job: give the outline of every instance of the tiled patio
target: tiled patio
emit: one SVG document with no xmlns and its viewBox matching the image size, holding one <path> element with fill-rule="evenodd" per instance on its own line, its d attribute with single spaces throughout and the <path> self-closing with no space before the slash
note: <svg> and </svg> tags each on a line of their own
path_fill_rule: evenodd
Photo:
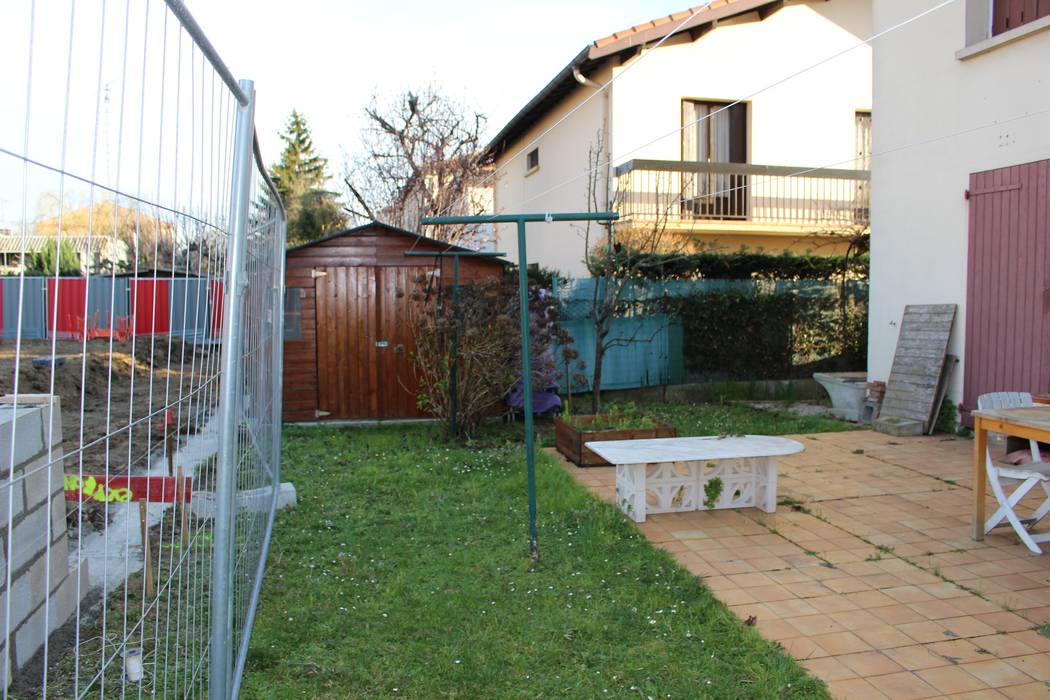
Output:
<svg viewBox="0 0 1050 700">
<path fill-rule="evenodd" d="M 774 515 L 755 509 L 651 515 L 639 529 L 705 582 L 741 619 L 755 618 L 760 633 L 778 642 L 828 684 L 834 696 L 851 700 L 949 697 L 972 700 L 1050 698 L 1050 640 L 1034 629 L 1050 620 L 1050 554 L 1033 556 L 1006 530 L 977 543 L 970 538 L 972 441 L 948 437 L 894 438 L 868 431 L 799 436 L 807 451 L 781 461 L 778 495 L 782 504 Z M 611 503 L 616 481 L 612 468 L 579 469 L 565 462 L 566 468 L 583 484 Z"/>
</svg>

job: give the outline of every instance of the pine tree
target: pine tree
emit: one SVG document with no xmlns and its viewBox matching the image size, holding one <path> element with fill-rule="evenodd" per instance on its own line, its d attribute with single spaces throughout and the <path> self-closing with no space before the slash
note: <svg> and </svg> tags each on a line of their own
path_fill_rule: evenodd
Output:
<svg viewBox="0 0 1050 700">
<path fill-rule="evenodd" d="M 270 175 L 285 205 L 288 215 L 288 241 L 290 245 L 316 240 L 346 225 L 346 217 L 333 192 L 325 191 L 327 160 L 315 152 L 309 128 L 304 117 L 294 109 L 288 120 L 285 132 L 280 137 L 286 143 L 280 161 L 271 167 Z"/>
</svg>

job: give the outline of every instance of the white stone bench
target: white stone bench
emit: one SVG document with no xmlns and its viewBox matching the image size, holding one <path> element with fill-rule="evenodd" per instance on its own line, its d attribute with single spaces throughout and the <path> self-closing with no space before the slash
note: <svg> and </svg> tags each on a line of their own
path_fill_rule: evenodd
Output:
<svg viewBox="0 0 1050 700">
<path fill-rule="evenodd" d="M 748 435 L 732 437 L 695 437 L 586 442 L 586 446 L 616 467 L 616 501 L 619 508 L 636 522 L 644 522 L 648 513 L 678 512 L 707 509 L 705 487 L 716 478 L 721 480 L 722 488 L 714 502 L 713 509 L 756 507 L 771 513 L 776 510 L 776 458 L 804 451 L 802 443 L 786 438 Z"/>
</svg>

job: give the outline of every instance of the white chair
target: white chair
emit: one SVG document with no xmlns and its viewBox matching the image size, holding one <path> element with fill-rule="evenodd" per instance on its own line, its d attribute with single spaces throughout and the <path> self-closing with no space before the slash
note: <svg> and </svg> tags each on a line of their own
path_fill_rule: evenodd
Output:
<svg viewBox="0 0 1050 700">
<path fill-rule="evenodd" d="M 1050 533 L 1034 535 L 1028 531 L 1050 512 L 1050 463 L 1042 461 L 1038 443 L 1034 440 L 1029 440 L 1033 463 L 1014 467 L 996 465 L 991 458 L 990 449 L 986 451 L 986 473 L 993 493 L 1000 506 L 987 521 L 984 528 L 986 534 L 1006 519 L 1024 544 L 1034 553 L 1041 554 L 1042 550 L 1037 543 L 1050 541 Z M 1033 402 L 1031 394 L 1020 392 L 999 392 L 985 394 L 978 397 L 977 404 L 979 410 L 1014 408 L 1032 406 Z M 1020 519 L 1013 509 L 1033 487 L 1040 485 L 1047 496 L 1046 500 L 1035 510 L 1030 518 Z M 1003 487 L 1003 480 L 1022 482 L 1008 497 Z"/>
</svg>

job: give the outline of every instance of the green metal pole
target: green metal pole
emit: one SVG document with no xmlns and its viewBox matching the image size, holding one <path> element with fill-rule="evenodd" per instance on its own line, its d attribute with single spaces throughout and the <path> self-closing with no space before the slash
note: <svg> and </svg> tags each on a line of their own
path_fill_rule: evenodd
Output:
<svg viewBox="0 0 1050 700">
<path fill-rule="evenodd" d="M 528 300 L 528 288 L 525 225 L 524 217 L 517 220 L 518 244 L 519 301 L 520 307 L 519 311 L 521 331 L 524 407 L 524 424 L 528 487 L 529 528 L 530 542 L 530 555 L 533 561 L 538 561 L 538 544 L 533 413 L 531 359 L 530 320 Z"/>
<path fill-rule="evenodd" d="M 459 313 L 459 255 L 453 255 L 453 282 L 452 289 L 453 327 L 450 375 L 450 428 L 453 438 L 458 434 L 457 427 L 458 367 L 458 335 Z"/>
</svg>

